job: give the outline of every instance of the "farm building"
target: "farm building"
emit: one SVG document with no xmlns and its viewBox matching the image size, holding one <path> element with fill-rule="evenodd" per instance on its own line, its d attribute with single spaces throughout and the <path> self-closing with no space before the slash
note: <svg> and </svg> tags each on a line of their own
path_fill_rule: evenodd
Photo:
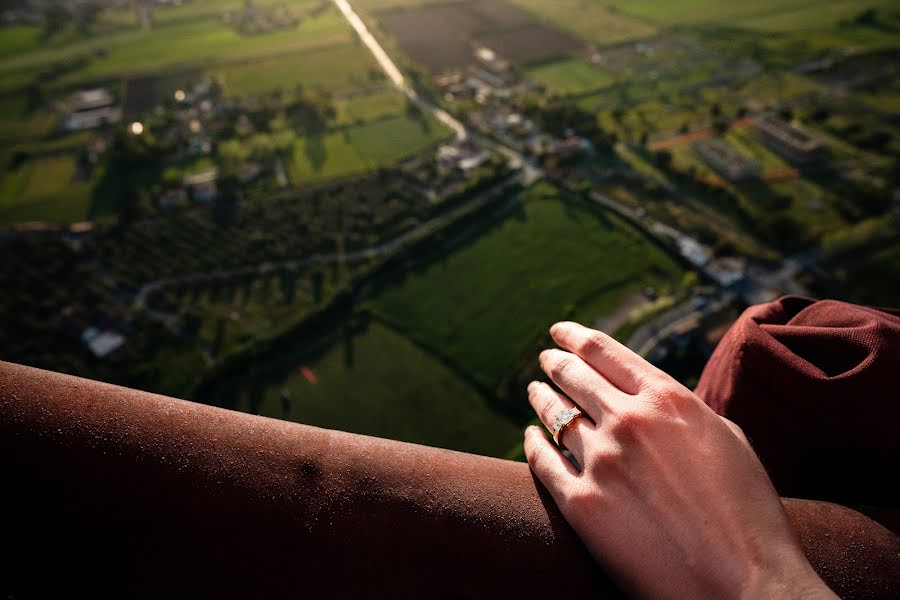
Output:
<svg viewBox="0 0 900 600">
<path fill-rule="evenodd" d="M 216 182 L 218 178 L 218 170 L 214 167 L 198 173 L 192 174 L 186 174 L 183 179 L 183 184 L 190 190 L 193 200 L 198 203 L 210 203 L 218 197 L 218 188 Z"/>
<path fill-rule="evenodd" d="M 85 90 L 74 93 L 67 103 L 67 112 L 63 122 L 63 127 L 68 130 L 75 131 L 95 128 L 105 125 L 117 123 L 121 117 L 121 110 L 115 106 L 114 98 L 107 90 L 100 88 Z"/>
<path fill-rule="evenodd" d="M 799 163 L 807 163 L 822 159 L 825 152 L 823 144 L 815 137 L 793 125 L 774 116 L 766 116 L 755 119 L 754 130 L 758 138 L 770 148 L 787 159 Z"/>
<path fill-rule="evenodd" d="M 739 182 L 758 177 L 760 173 L 759 167 L 755 163 L 735 149 L 724 140 L 717 138 L 699 142 L 694 144 L 693 148 L 698 157 L 712 169 L 727 179 L 733 182 Z"/>
</svg>

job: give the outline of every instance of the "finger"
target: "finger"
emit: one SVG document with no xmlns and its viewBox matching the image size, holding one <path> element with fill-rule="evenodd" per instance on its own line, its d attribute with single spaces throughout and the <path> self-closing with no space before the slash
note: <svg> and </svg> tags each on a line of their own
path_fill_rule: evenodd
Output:
<svg viewBox="0 0 900 600">
<path fill-rule="evenodd" d="M 558 448 L 549 441 L 544 433 L 539 427 L 529 426 L 525 431 L 524 447 L 526 458 L 531 469 L 541 482 L 552 495 L 558 505 L 566 498 L 566 492 L 571 486 L 578 473 L 574 465 L 562 454 Z"/>
<path fill-rule="evenodd" d="M 533 382 L 528 386 L 529 402 L 545 426 L 552 431 L 556 421 L 556 417 L 561 411 L 575 406 L 573 402 L 544 383 Z M 564 448 L 571 452 L 579 464 L 584 464 L 585 444 L 594 427 L 586 415 L 575 419 L 571 424 L 565 427 L 558 437 L 560 447 Z"/>
<path fill-rule="evenodd" d="M 541 368 L 563 392 L 585 411 L 595 422 L 599 422 L 604 412 L 610 412 L 625 399 L 623 393 L 610 383 L 600 374 L 579 357 L 571 353 L 556 349 L 542 351 L 539 359 Z"/>
<path fill-rule="evenodd" d="M 658 375 L 662 372 L 635 353 L 605 333 L 571 322 L 560 322 L 552 326 L 550 332 L 555 342 L 563 349 L 573 353 L 581 358 L 623 392 L 633 395 L 640 391 L 642 383 L 646 381 L 649 375 Z"/>
</svg>

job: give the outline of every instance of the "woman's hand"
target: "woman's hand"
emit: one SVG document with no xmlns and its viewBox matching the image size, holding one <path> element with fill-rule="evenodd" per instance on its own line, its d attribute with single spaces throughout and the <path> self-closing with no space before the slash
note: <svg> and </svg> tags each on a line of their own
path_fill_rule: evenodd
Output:
<svg viewBox="0 0 900 600">
<path fill-rule="evenodd" d="M 541 367 L 565 395 L 559 394 L 546 384 L 534 382 L 529 387 L 529 400 L 544 424 L 551 428 L 559 411 L 575 405 L 584 413 L 561 432 L 559 443 L 569 450 L 582 468 L 578 471 L 536 426 L 525 431 L 525 453 L 532 469 L 554 498 L 563 514 L 599 562 L 628 589 L 651 598 L 719 598 L 834 597 L 806 560 L 773 486 L 740 429 L 711 410 L 689 390 L 605 334 L 571 323 L 558 323 L 550 331 L 559 348 L 542 352 Z"/>
</svg>

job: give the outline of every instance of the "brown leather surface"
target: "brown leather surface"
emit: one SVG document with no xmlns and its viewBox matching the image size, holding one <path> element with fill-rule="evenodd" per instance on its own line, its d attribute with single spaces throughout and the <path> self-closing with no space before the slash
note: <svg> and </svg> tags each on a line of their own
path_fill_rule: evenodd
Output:
<svg viewBox="0 0 900 600">
<path fill-rule="evenodd" d="M 523 464 L 303 426 L 224 410 L 0 362 L 0 522 L 3 559 L 0 563 L 0 597 L 132 597 L 173 598 L 224 597 L 305 597 L 318 592 L 334 597 L 548 597 L 616 597 L 615 592 Z M 881 526 L 851 509 L 824 503 L 790 500 L 784 502 L 815 568 L 845 598 L 881 598 L 900 589 L 900 540 Z"/>
</svg>

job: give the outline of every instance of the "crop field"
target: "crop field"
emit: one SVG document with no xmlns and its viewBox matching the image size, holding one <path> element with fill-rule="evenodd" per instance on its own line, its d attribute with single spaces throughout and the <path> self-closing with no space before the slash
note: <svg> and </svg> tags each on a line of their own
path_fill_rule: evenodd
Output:
<svg viewBox="0 0 900 600">
<path fill-rule="evenodd" d="M 567 196 L 547 184 L 526 191 L 521 205 L 491 229 L 429 265 L 408 274 L 389 285 L 370 301 L 371 310 L 427 347 L 444 356 L 491 389 L 523 359 L 555 320 L 575 317 L 590 322 L 616 307 L 627 295 L 645 285 L 669 286 L 681 278 L 681 270 L 668 256 L 630 226 L 577 198 Z"/>
<path fill-rule="evenodd" d="M 806 0 L 763 0 L 755 2 L 747 2 L 740 0 L 718 0 L 713 4 L 705 0 L 633 0 L 616 4 L 617 9 L 627 14 L 663 25 L 695 23 L 723 23 L 765 30 L 808 29 L 834 24 L 841 19 L 852 17 L 868 7 L 895 8 L 897 4 L 884 0 L 875 0 L 863 3 L 855 0 L 827 0 L 811 3 Z"/>
<path fill-rule="evenodd" d="M 600 47 L 651 36 L 657 32 L 657 26 L 644 20 L 625 14 L 604 2 L 586 2 L 582 0 L 554 0 L 550 2 L 543 0 L 509 0 L 514 4 L 531 12 L 554 26 L 566 31 L 588 43 Z"/>
<path fill-rule="evenodd" d="M 344 125 L 357 124 L 389 117 L 400 116 L 406 111 L 408 102 L 405 96 L 392 87 L 373 91 L 365 94 L 357 94 L 337 100 L 336 104 L 337 116 L 334 122 L 338 125 Z"/>
<path fill-rule="evenodd" d="M 257 35 L 243 35 L 221 22 L 219 15 L 229 3 L 208 2 L 189 5 L 217 7 L 215 13 L 201 18 L 162 19 L 154 29 L 146 31 L 136 28 L 122 28 L 103 35 L 84 38 L 53 38 L 39 45 L 29 45 L 27 30 L 7 42 L 10 52 L 0 52 L 0 80 L 34 77 L 42 71 L 64 62 L 80 59 L 84 62 L 68 70 L 56 84 L 61 86 L 108 77 L 156 73 L 173 69 L 258 59 L 274 55 L 338 45 L 349 45 L 354 39 L 349 27 L 335 8 L 311 12 L 295 27 Z M 316 6 L 309 1 L 298 4 L 308 10 Z M 154 14 L 165 15 L 167 10 L 177 10 L 183 6 L 170 9 L 161 8 Z M 357 60 L 364 60 L 363 50 Z"/>
<path fill-rule="evenodd" d="M 24 221 L 37 220 L 55 223 L 66 223 L 88 219 L 90 211 L 93 188 L 100 174 L 96 173 L 87 181 L 76 181 L 76 163 L 73 155 L 61 155 L 27 161 L 17 169 L 4 175 L 0 185 L 0 226 Z"/>
<path fill-rule="evenodd" d="M 378 323 L 370 323 L 360 330 L 348 331 L 322 351 L 304 358 L 292 353 L 274 357 L 263 367 L 215 393 L 226 407 L 317 426 L 496 456 L 504 455 L 521 438 L 520 430 L 506 418 L 489 408 L 484 399 L 451 370 L 401 335 Z"/>
<path fill-rule="evenodd" d="M 538 24 L 526 26 L 512 31 L 505 31 L 480 35 L 478 41 L 496 52 L 501 56 L 516 63 L 522 64 L 564 56 L 577 53 L 583 49 L 583 45 L 578 41 L 564 33 Z"/>
<path fill-rule="evenodd" d="M 385 166 L 416 153 L 448 136 L 450 131 L 431 117 L 413 118 L 406 116 L 397 116 L 322 134 L 302 137 L 295 142 L 290 168 L 291 181 L 296 185 L 311 183 Z"/>
<path fill-rule="evenodd" d="M 595 67 L 581 59 L 571 58 L 539 65 L 528 69 L 527 74 L 531 79 L 545 86 L 553 93 L 564 95 L 585 93 L 609 85 L 616 81 L 615 77 L 610 73 L 600 68 Z"/>
<path fill-rule="evenodd" d="M 355 45 L 341 45 L 275 56 L 255 61 L 224 66 L 208 70 L 209 74 L 221 78 L 226 95 L 238 97 L 259 95 L 277 90 L 291 90 L 300 85 L 307 89 L 325 89 L 335 93 L 359 89 L 379 82 L 382 76 L 370 54 Z"/>
<path fill-rule="evenodd" d="M 523 10 L 516 8 L 501 0 L 471 0 L 466 2 L 434 4 L 376 12 L 380 26 L 395 38 L 400 49 L 414 62 L 424 66 L 434 74 L 475 65 L 473 42 L 487 46 L 505 58 L 519 63 L 551 58 L 581 50 L 583 44 L 561 32 L 544 26 Z"/>
</svg>

